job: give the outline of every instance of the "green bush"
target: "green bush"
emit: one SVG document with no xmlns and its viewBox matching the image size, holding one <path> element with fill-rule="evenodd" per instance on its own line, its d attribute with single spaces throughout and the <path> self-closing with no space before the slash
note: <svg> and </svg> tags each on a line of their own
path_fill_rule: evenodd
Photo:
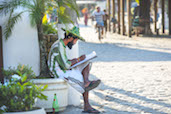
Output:
<svg viewBox="0 0 171 114">
<path fill-rule="evenodd" d="M 36 108 L 32 106 L 35 104 L 35 99 L 37 98 L 47 100 L 47 96 L 41 93 L 47 88 L 47 84 L 46 86 L 38 86 L 34 84 L 33 84 L 31 80 L 27 80 L 28 74 L 30 74 L 32 70 L 31 69 L 27 72 L 21 72 L 20 70 L 14 71 L 16 70 L 9 70 L 4 72 L 11 74 L 9 73 L 13 73 L 16 74 L 10 77 L 9 81 L 8 81 L 3 84 L 0 83 L 0 108 L 0 112 L 4 111 L 7 112 L 15 112 L 26 111 L 33 110 Z M 25 69 L 29 70 L 25 66 L 25 68 L 23 66 L 23 69 Z M 4 107 L 4 109 L 1 108 Z M 19 66 L 18 68 L 20 68 Z M 14 73 L 15 72 L 17 73 Z"/>
<path fill-rule="evenodd" d="M 3 68 L 3 75 L 4 75 L 6 79 L 10 79 L 12 75 L 16 74 L 19 75 L 21 75 L 19 73 L 23 74 L 27 73 L 28 79 L 32 79 L 37 77 L 36 76 L 33 70 L 32 71 L 32 67 L 30 67 L 27 65 L 22 65 L 20 64 L 16 67 L 18 68 L 13 68 L 9 67 L 8 70 L 4 70 Z"/>
</svg>

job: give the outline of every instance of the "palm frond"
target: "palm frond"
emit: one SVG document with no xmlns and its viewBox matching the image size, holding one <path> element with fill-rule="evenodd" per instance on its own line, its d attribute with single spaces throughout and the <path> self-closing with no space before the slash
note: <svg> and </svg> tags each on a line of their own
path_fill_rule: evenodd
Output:
<svg viewBox="0 0 171 114">
<path fill-rule="evenodd" d="M 78 18 L 79 16 L 79 12 L 78 11 L 79 9 L 77 3 L 76 5 L 76 0 L 64 0 L 63 3 L 64 4 L 72 10 L 76 12 L 77 16 Z"/>
<path fill-rule="evenodd" d="M 5 15 L 9 13 L 9 11 L 10 13 L 12 9 L 16 9 L 20 6 L 24 6 L 25 3 L 29 1 L 30 0 L 7 0 L 0 3 L 0 13 L 5 14 Z"/>
<path fill-rule="evenodd" d="M 79 16 L 78 7 L 77 3 L 76 5 L 76 0 L 55 0 L 58 5 L 58 7 L 63 6 L 68 7 L 72 10 L 74 10 L 77 14 L 77 16 Z"/>
<path fill-rule="evenodd" d="M 30 18 L 30 22 L 32 27 L 36 26 L 39 22 L 40 23 L 43 17 L 45 10 L 45 3 L 42 2 L 42 0 L 33 0 L 33 4 L 31 4 L 29 5 L 30 9 L 29 7 L 30 11 L 29 12 Z"/>
<path fill-rule="evenodd" d="M 72 21 L 70 16 L 68 15 L 64 15 L 66 14 L 59 11 L 58 13 L 58 17 L 59 23 L 66 24 L 66 23 L 70 23 L 74 24 L 74 22 Z"/>
<path fill-rule="evenodd" d="M 17 14 L 14 14 L 13 16 L 13 10 L 10 14 L 10 17 L 9 17 L 7 25 L 6 25 L 4 33 L 5 35 L 6 41 L 11 34 L 12 34 L 12 29 L 13 31 L 14 26 L 21 17 L 21 14 L 24 12 L 21 12 Z"/>
</svg>

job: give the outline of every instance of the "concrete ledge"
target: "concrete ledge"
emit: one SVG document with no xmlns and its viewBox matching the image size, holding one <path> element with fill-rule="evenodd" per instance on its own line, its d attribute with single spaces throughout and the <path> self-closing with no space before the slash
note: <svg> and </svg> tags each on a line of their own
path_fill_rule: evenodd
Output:
<svg viewBox="0 0 171 114">
<path fill-rule="evenodd" d="M 48 85 L 48 88 L 42 93 L 49 97 L 47 101 L 43 100 L 37 99 L 37 101 L 35 105 L 37 107 L 43 107 L 46 111 L 47 112 L 52 112 L 52 105 L 54 97 L 55 92 L 56 93 L 58 101 L 59 107 L 59 111 L 61 111 L 65 110 L 68 105 L 79 106 L 80 104 L 80 96 L 79 92 L 78 92 L 65 81 L 61 79 L 32 79 L 33 83 L 39 86 L 42 85 Z"/>
<path fill-rule="evenodd" d="M 47 100 L 43 100 L 37 99 L 37 101 L 35 105 L 36 106 L 45 108 L 46 112 L 50 112 L 54 111 L 52 109 L 52 107 L 54 96 L 55 93 L 57 96 L 59 106 L 59 110 L 61 111 L 66 109 L 66 107 L 68 104 L 68 86 L 66 82 L 64 80 L 60 79 L 34 79 L 33 82 L 34 83 L 39 86 L 42 85 L 48 85 L 48 88 L 42 93 L 45 94 L 47 97 L 48 95 L 48 100 L 46 101 Z"/>
</svg>

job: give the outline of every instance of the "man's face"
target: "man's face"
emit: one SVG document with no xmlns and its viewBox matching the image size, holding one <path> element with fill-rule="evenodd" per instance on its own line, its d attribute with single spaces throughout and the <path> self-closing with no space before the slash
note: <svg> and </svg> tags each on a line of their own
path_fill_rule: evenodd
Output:
<svg viewBox="0 0 171 114">
<path fill-rule="evenodd" d="M 100 7 L 97 7 L 97 12 L 100 12 Z"/>
<path fill-rule="evenodd" d="M 69 49 L 72 49 L 72 46 L 75 45 L 78 39 L 77 38 L 75 39 L 72 37 L 69 39 L 70 41 L 67 45 Z"/>
<path fill-rule="evenodd" d="M 73 40 L 73 44 L 77 44 L 76 43 L 78 39 L 77 38 Z"/>
</svg>

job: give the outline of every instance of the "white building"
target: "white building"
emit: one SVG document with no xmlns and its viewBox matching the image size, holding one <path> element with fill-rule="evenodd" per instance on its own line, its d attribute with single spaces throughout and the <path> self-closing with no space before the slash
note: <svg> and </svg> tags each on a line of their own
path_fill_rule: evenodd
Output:
<svg viewBox="0 0 171 114">
<path fill-rule="evenodd" d="M 8 39 L 9 40 L 5 40 L 4 31 L 6 22 L 7 24 L 8 22 L 8 16 L 7 16 L 0 14 L 1 18 L 0 19 L 0 26 L 2 26 L 2 33 L 3 43 L 2 41 L 3 47 L 3 61 L 4 69 L 6 69 L 10 67 L 16 67 L 19 65 L 17 64 L 22 64 L 29 65 L 37 75 L 39 75 L 40 57 L 39 50 L 38 37 L 37 28 L 35 27 L 36 28 L 31 27 L 30 22 L 29 15 L 26 13 L 25 12 L 22 16 L 22 17 L 15 25 L 11 35 Z M 14 12 L 18 12 L 22 10 L 23 9 L 18 9 Z M 4 0 L 0 0 L 1 3 Z"/>
</svg>

